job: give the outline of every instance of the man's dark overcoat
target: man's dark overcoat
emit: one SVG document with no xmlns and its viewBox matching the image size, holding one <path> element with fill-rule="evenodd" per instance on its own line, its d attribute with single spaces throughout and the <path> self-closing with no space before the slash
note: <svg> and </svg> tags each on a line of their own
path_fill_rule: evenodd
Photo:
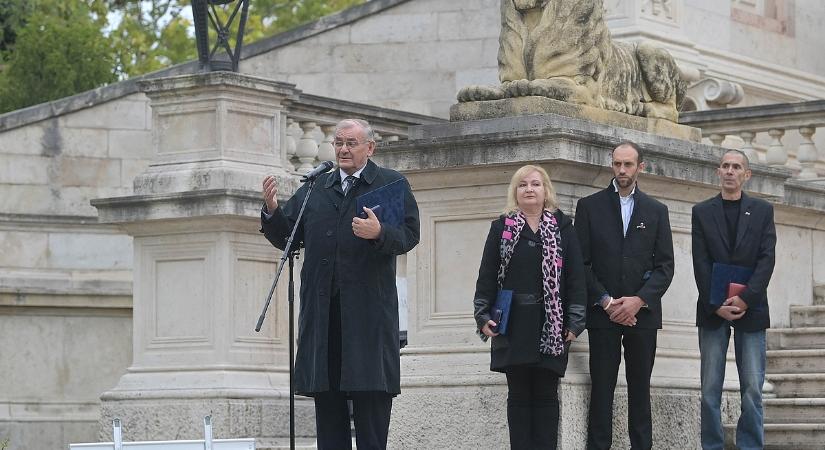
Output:
<svg viewBox="0 0 825 450">
<path fill-rule="evenodd" d="M 403 226 L 397 228 L 383 223 L 379 238 L 373 241 L 358 238 L 353 234 L 352 225 L 357 197 L 403 177 L 399 172 L 379 167 L 369 160 L 356 185 L 344 196 L 338 170 L 319 176 L 310 197 L 295 239 L 305 246 L 301 276 L 298 346 L 295 364 L 295 388 L 298 393 L 308 395 L 329 390 L 328 361 L 328 341 L 330 298 L 337 290 L 340 294 L 342 349 L 340 391 L 379 391 L 397 395 L 400 391 L 400 368 L 398 302 L 395 282 L 396 256 L 410 251 L 419 242 L 419 219 L 417 205 L 407 183 L 405 197 L 405 217 Z M 275 247 L 283 249 L 292 226 L 295 222 L 307 188 L 304 184 L 283 207 L 279 206 L 268 221 L 262 216 L 262 232 Z"/>
<path fill-rule="evenodd" d="M 611 321 L 602 308 L 595 305 L 605 292 L 615 298 L 627 296 L 639 296 L 648 306 L 638 311 L 636 328 L 657 329 L 662 327 L 662 314 L 661 299 L 671 283 L 674 272 L 674 257 L 671 231 L 667 206 L 636 189 L 634 196 L 634 205 L 626 236 L 624 236 L 619 196 L 612 184 L 605 189 L 578 201 L 574 224 L 578 235 L 588 280 L 588 301 L 587 328 L 622 327 Z"/>
<path fill-rule="evenodd" d="M 735 244 L 731 250 L 721 194 L 697 204 L 692 208 L 692 246 L 694 273 L 698 290 L 696 325 L 714 329 L 721 326 L 726 321 L 716 314 L 717 307 L 711 305 L 709 299 L 712 267 L 714 262 L 748 267 L 754 270 L 745 290 L 740 296 L 749 306 L 743 317 L 732 322 L 733 327 L 749 332 L 761 330 L 770 327 L 770 319 L 767 295 L 767 288 L 774 269 L 776 236 L 773 208 L 768 202 L 742 194 Z"/>
</svg>

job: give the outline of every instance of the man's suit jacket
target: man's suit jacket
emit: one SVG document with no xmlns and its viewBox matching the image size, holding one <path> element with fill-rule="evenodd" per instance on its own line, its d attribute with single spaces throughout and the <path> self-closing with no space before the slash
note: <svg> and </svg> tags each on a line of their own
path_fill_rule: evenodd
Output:
<svg viewBox="0 0 825 450">
<path fill-rule="evenodd" d="M 619 327 L 597 303 L 605 293 L 615 298 L 627 296 L 638 296 L 648 305 L 637 313 L 637 328 L 656 329 L 661 328 L 662 320 L 661 299 L 671 282 L 674 271 L 674 257 L 671 231 L 667 206 L 640 191 L 637 186 L 634 196 L 634 206 L 626 236 L 624 236 L 619 197 L 612 184 L 605 189 L 579 200 L 577 205 L 574 224 L 580 243 L 586 270 L 588 289 L 588 307 L 587 328 Z"/>
<path fill-rule="evenodd" d="M 749 281 L 745 290 L 740 296 L 749 306 L 743 318 L 733 321 L 732 325 L 744 331 L 755 331 L 770 327 L 769 311 L 766 292 L 774 267 L 776 237 L 773 208 L 768 202 L 751 197 L 743 193 L 742 197 L 735 245 L 731 253 L 721 194 L 695 205 L 692 210 L 692 246 L 694 273 L 698 290 L 696 326 L 716 328 L 723 324 L 724 320 L 716 314 L 717 307 L 710 304 L 709 300 L 712 266 L 716 262 L 753 268 L 754 272 Z"/>
</svg>

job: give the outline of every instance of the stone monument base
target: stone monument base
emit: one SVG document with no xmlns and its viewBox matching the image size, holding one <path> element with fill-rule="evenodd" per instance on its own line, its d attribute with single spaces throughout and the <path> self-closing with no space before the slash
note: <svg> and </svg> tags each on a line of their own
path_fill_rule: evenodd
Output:
<svg viewBox="0 0 825 450">
<path fill-rule="evenodd" d="M 564 102 L 545 97 L 532 96 L 487 101 L 469 102 L 454 104 L 450 109 L 450 122 L 500 118 L 516 116 L 534 115 L 550 113 L 597 122 L 604 124 L 692 142 L 701 142 L 701 129 L 678 124 L 662 119 L 651 119 L 593 107 Z"/>
<path fill-rule="evenodd" d="M 497 218 L 506 205 L 508 184 L 513 173 L 524 164 L 539 164 L 549 172 L 561 211 L 574 216 L 577 200 L 607 187 L 614 176 L 610 166 L 610 152 L 622 139 L 637 142 L 645 151 L 646 169 L 638 181 L 643 190 L 669 207 L 677 272 L 672 285 L 662 300 L 663 326 L 657 337 L 657 354 L 651 382 L 654 448 L 679 450 L 699 447 L 700 363 L 695 323 L 696 289 L 690 273 L 690 210 L 695 203 L 718 194 L 717 164 L 722 149 L 698 143 L 698 130 L 669 123 L 557 102 L 546 98 L 525 98 L 454 105 L 453 119 L 471 114 L 486 117 L 410 128 L 409 140 L 385 147 L 372 158 L 381 165 L 403 171 L 414 188 L 421 222 L 421 242 L 407 257 L 409 307 L 408 342 L 401 355 L 401 393 L 394 402 L 390 435 L 391 449 L 430 448 L 442 449 L 508 448 L 506 377 L 490 370 L 490 344 L 478 340 L 472 306 L 479 264 L 491 221 Z M 559 388 L 561 409 L 559 448 L 567 450 L 585 449 L 590 390 L 588 333 L 584 332 L 570 347 L 569 365 Z M 620 368 L 614 400 L 613 448 L 628 448 L 626 383 L 624 370 Z M 737 371 L 732 356 L 728 361 L 722 411 L 724 424 L 735 423 L 739 408 Z M 784 174 L 755 167 L 750 186 L 762 195 L 783 195 Z M 554 113 L 535 114 L 540 107 L 555 107 Z M 493 117 L 513 110 L 527 115 Z"/>
<path fill-rule="evenodd" d="M 189 439 L 203 439 L 203 418 L 207 415 L 212 415 L 213 437 L 217 439 L 252 437 L 256 439 L 256 448 L 260 449 L 289 447 L 289 392 L 283 392 L 280 396 L 249 398 L 208 397 L 196 398 L 148 398 L 142 399 L 104 400 L 101 405 L 100 442 L 112 441 L 112 419 L 121 418 L 124 438 L 130 441 Z M 295 421 L 296 441 L 314 444 L 315 426 L 313 399 L 295 396 Z"/>
<path fill-rule="evenodd" d="M 393 417 L 403 418 L 391 426 L 392 449 L 422 448 L 422 442 L 426 442 L 426 448 L 452 449 L 509 448 L 509 438 L 507 420 L 507 390 L 505 376 L 501 374 L 499 383 L 479 387 L 473 386 L 432 389 L 431 387 L 405 387 L 401 399 L 393 404 Z M 654 389 L 651 394 L 655 448 L 670 449 L 687 449 L 699 434 L 698 418 L 700 398 L 696 390 Z M 562 378 L 559 388 L 560 416 L 558 449 L 585 449 L 590 385 Z M 613 448 L 630 448 L 627 431 L 627 395 L 625 386 L 617 386 L 614 405 Z M 738 400 L 735 393 L 725 392 L 723 399 L 729 411 L 738 408 Z M 427 411 L 438 410 L 449 411 L 449 414 L 421 414 L 422 410 Z M 426 434 L 426 438 L 421 438 L 420 434 Z"/>
</svg>

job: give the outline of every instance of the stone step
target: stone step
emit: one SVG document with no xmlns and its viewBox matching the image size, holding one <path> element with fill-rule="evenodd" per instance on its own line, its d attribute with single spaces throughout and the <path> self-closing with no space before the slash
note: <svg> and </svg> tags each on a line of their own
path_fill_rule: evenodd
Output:
<svg viewBox="0 0 825 450">
<path fill-rule="evenodd" d="M 287 442 L 279 444 L 272 444 L 262 447 L 256 446 L 256 450 L 290 450 L 290 444 L 287 440 Z M 314 440 L 311 444 L 309 443 L 300 443 L 296 441 L 295 447 L 294 448 L 298 450 L 317 450 L 317 446 Z M 353 448 L 355 448 L 354 445 L 353 443 Z"/>
<path fill-rule="evenodd" d="M 805 327 L 825 327 L 825 305 L 818 305 L 814 306 L 790 306 L 790 322 L 792 328 Z"/>
<path fill-rule="evenodd" d="M 796 349 L 825 349 L 825 327 L 803 327 L 800 328 L 769 329 L 767 335 L 767 348 L 770 350 L 778 350 L 783 349 L 787 350 Z"/>
<path fill-rule="evenodd" d="M 823 444 L 801 445 L 798 444 L 793 446 L 789 446 L 784 443 L 774 445 L 766 445 L 763 450 L 787 450 L 791 449 L 796 450 L 821 450 L 825 449 L 825 445 L 824 447 Z"/>
<path fill-rule="evenodd" d="M 780 449 L 825 449 L 825 424 L 765 424 L 765 448 Z"/>
<path fill-rule="evenodd" d="M 764 424 L 764 450 L 821 450 L 825 449 L 825 424 Z M 736 424 L 724 424 L 724 435 L 725 449 L 735 449 Z"/>
<path fill-rule="evenodd" d="M 779 398 L 809 398 L 822 396 L 825 392 L 825 373 L 787 374 L 774 374 L 768 373 L 765 378 L 773 384 L 773 393 Z"/>
<path fill-rule="evenodd" d="M 825 424 L 825 398 L 772 398 L 763 400 L 764 410 L 764 419 L 765 423 L 779 424 L 783 423 L 812 424 L 812 423 Z"/>
<path fill-rule="evenodd" d="M 281 438 L 268 440 L 268 442 L 256 443 L 256 450 L 289 450 L 290 446 L 289 437 L 285 438 Z M 295 449 L 300 450 L 316 450 L 317 447 L 315 438 L 296 437 L 295 442 Z M 355 446 L 354 439 L 353 441 L 353 449 Z"/>
<path fill-rule="evenodd" d="M 767 351 L 767 373 L 773 374 L 808 373 L 825 373 L 825 349 L 813 349 L 809 350 L 771 350 Z"/>
</svg>

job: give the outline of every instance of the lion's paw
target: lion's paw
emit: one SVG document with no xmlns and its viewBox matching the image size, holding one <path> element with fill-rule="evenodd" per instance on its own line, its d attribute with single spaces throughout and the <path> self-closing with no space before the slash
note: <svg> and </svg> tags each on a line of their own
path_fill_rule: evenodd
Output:
<svg viewBox="0 0 825 450">
<path fill-rule="evenodd" d="M 632 114 L 633 112 L 633 108 L 626 104 L 612 99 L 605 99 L 604 105 L 604 109 L 625 113 Z"/>
<path fill-rule="evenodd" d="M 568 82 L 563 79 L 538 79 L 530 82 L 530 95 L 540 96 L 565 101 L 569 98 L 572 92 L 572 81 Z"/>
<path fill-rule="evenodd" d="M 605 99 L 604 104 L 604 109 L 612 111 L 625 112 L 624 107 L 624 105 L 614 100 L 610 99 Z"/>
<path fill-rule="evenodd" d="M 592 89 L 592 86 L 580 84 L 568 77 L 554 77 L 554 78 L 534 80 L 530 82 L 531 91 L 531 95 L 542 96 L 561 101 L 572 103 L 592 106 L 603 107 L 604 101 L 598 93 Z"/>
<path fill-rule="evenodd" d="M 502 83 L 502 88 L 507 98 L 522 97 L 532 95 L 530 85 L 531 81 L 524 79 L 519 79 L 521 80 L 506 81 Z"/>
<path fill-rule="evenodd" d="M 472 85 L 462 88 L 457 95 L 457 100 L 462 103 L 466 102 L 496 100 L 501 99 L 505 97 L 505 92 L 501 87 L 484 85 Z"/>
<path fill-rule="evenodd" d="M 674 122 L 678 122 L 678 113 L 676 109 L 673 105 L 654 102 L 644 103 L 643 108 L 643 115 L 649 118 L 665 119 Z"/>
</svg>

